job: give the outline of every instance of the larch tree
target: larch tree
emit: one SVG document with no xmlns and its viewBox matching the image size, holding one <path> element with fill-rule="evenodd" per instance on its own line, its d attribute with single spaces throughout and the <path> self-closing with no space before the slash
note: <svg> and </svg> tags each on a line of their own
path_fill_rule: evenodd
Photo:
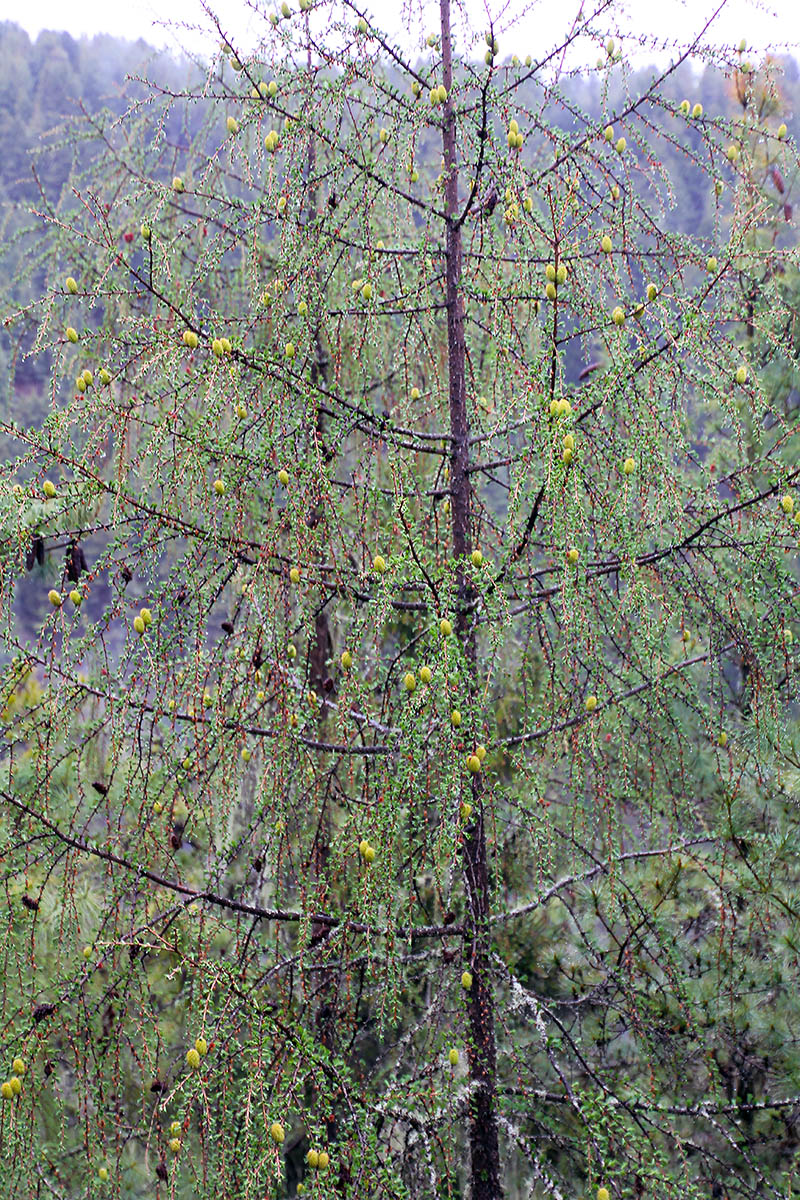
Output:
<svg viewBox="0 0 800 1200">
<path fill-rule="evenodd" d="M 37 300 L 3 309 L 12 374 L 35 355 L 50 366 L 48 418 L 37 424 L 2 420 L 12 457 L 2 484 L 3 716 L 0 846 L 4 892 L 1 1152 L 8 1196 L 331 1197 L 757 1197 L 800 1194 L 796 1027 L 798 842 L 793 799 L 800 777 L 797 713 L 797 412 L 767 381 L 795 356 L 790 185 L 798 162 L 783 120 L 776 62 L 747 63 L 747 47 L 713 47 L 713 24 L 634 90 L 630 59 L 657 48 L 621 34 L 608 0 L 581 8 L 557 45 L 514 48 L 537 22 L 488 15 L 475 30 L 444 0 L 398 45 L 357 5 L 304 0 L 265 15 L 258 47 L 240 45 L 224 15 L 207 14 L 218 45 L 181 92 L 152 80 L 122 118 L 87 112 L 57 140 L 80 149 L 69 190 L 42 198 L 20 235 Z M 712 237 L 682 231 L 664 152 L 683 155 L 714 216 Z M 712 63 L 729 81 L 730 112 L 675 95 L 671 80 L 686 61 Z M 600 119 L 576 102 L 576 80 L 591 72 Z M 16 620 L 22 601 L 36 605 L 38 636 L 24 638 Z"/>
</svg>

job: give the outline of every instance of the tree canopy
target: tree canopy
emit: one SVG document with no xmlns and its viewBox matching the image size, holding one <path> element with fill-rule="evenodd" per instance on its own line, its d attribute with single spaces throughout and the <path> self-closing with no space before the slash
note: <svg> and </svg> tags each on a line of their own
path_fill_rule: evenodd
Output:
<svg viewBox="0 0 800 1200">
<path fill-rule="evenodd" d="M 70 177 L 9 198 L 3 341 L 10 401 L 0 425 L 10 457 L 0 490 L 4 643 L 0 842 L 4 892 L 0 1146 L 12 1196 L 335 1197 L 757 1197 L 799 1194 L 797 1010 L 797 558 L 796 249 L 791 202 L 797 159 L 780 62 L 699 37 L 658 70 L 633 69 L 609 4 L 581 13 L 556 46 L 517 47 L 507 16 L 471 31 L 443 0 L 410 54 L 349 2 L 275 9 L 256 51 L 239 45 L 216 17 L 218 48 L 181 83 L 156 73 L 115 110 L 89 105 L 62 124 L 50 150 L 68 156 Z M 675 91 L 703 67 L 707 102 Z"/>
</svg>

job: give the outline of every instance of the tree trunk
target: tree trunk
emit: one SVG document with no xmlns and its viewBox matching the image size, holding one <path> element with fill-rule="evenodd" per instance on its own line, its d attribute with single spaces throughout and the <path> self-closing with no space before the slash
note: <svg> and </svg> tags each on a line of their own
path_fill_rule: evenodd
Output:
<svg viewBox="0 0 800 1200">
<path fill-rule="evenodd" d="M 502 1197 L 495 1090 L 496 1064 L 494 1001 L 489 974 L 489 881 L 483 807 L 483 790 L 479 775 L 472 783 L 474 819 L 467 829 L 463 849 L 463 860 L 466 900 L 464 958 L 472 978 L 467 1010 L 470 1033 L 468 1055 L 470 1078 L 469 1124 L 472 1200 L 498 1200 Z M 447 306 L 449 405 L 452 441 L 450 473 L 453 550 L 457 565 L 458 607 L 456 629 L 470 667 L 469 685 L 473 698 L 477 689 L 477 648 L 472 615 L 473 590 L 464 572 L 464 558 L 471 552 L 472 524 L 471 485 L 468 471 L 470 454 L 466 385 L 466 353 L 462 288 L 462 240 L 459 210 L 455 115 L 452 100 L 452 48 L 450 22 L 450 0 L 440 0 L 443 73 L 447 91 L 443 127 L 443 149 L 446 178 L 446 296 Z"/>
</svg>

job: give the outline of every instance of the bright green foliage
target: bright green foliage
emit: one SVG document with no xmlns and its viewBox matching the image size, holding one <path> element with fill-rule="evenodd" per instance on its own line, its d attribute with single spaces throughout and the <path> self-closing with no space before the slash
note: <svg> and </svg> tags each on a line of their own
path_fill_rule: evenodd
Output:
<svg viewBox="0 0 800 1200">
<path fill-rule="evenodd" d="M 8 305 L 7 346 L 53 353 L 48 417 L 2 430 L 16 453 L 0 491 L 5 638 L 0 843 L 6 893 L 0 1048 L 28 1068 L 0 1114 L 9 1196 L 111 1194 L 232 1200 L 296 1195 L 411 1198 L 499 1196 L 498 1169 L 508 1198 L 593 1194 L 699 1200 L 723 1173 L 749 1198 L 797 1183 L 791 1119 L 800 1073 L 794 1040 L 798 931 L 797 522 L 797 411 L 786 399 L 795 361 L 796 257 L 769 172 L 797 169 L 794 142 L 777 138 L 776 101 L 765 73 L 747 76 L 733 162 L 731 122 L 706 101 L 702 122 L 669 116 L 715 224 L 713 241 L 676 229 L 653 123 L 675 110 L 668 76 L 597 120 L 552 104 L 551 74 L 505 63 L 502 37 L 448 71 L 444 27 L 416 65 L 386 57 L 378 25 L 338 8 L 278 16 L 257 55 L 227 45 L 198 89 L 131 111 L 37 233 L 45 283 L 31 306 Z M 619 50 L 595 23 L 605 97 L 621 92 Z M 12 600 L 35 580 L 36 639 L 21 636 Z M 198 110 L 204 118 L 183 155 L 165 131 Z M 330 48 L 325 71 L 306 69 L 306 30 Z M 80 291 L 65 295 L 63 279 L 80 262 Z M 107 386 L 74 387 L 89 365 Z M 47 603 L 77 584 L 81 605 Z M 714 187 L 723 160 L 728 209 Z M 149 230 L 122 243 L 105 230 Z"/>
</svg>

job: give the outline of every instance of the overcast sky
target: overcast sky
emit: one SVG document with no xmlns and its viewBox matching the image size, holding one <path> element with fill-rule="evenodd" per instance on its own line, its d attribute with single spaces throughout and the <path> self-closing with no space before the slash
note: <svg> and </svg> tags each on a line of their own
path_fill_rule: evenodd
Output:
<svg viewBox="0 0 800 1200">
<path fill-rule="evenodd" d="M 88 0 L 28 0 L 16 7 L 12 18 L 34 36 L 43 29 L 67 29 L 75 36 L 105 32 L 130 39 L 143 38 L 154 44 L 174 47 L 186 44 L 199 51 L 205 43 L 203 34 L 167 29 L 165 20 L 209 26 L 199 0 Z M 756 51 L 761 47 L 784 43 L 800 54 L 800 0 L 725 0 L 722 13 L 713 26 L 715 42 L 736 42 L 745 35 Z M 613 23 L 631 36 L 628 53 L 634 51 L 633 37 L 644 31 L 666 41 L 687 40 L 724 0 L 622 0 Z M 535 0 L 501 43 L 501 54 L 512 47 L 521 55 L 541 53 L 544 44 L 553 44 L 579 10 L 581 0 Z M 369 13 L 382 28 L 417 46 L 426 21 L 433 30 L 439 4 L 413 0 L 412 11 L 418 15 L 425 10 L 421 21 L 414 20 L 415 36 L 411 39 L 404 29 L 398 0 L 358 0 L 358 7 Z M 246 44 L 254 44 L 265 27 L 263 14 L 278 8 L 281 0 L 227 0 L 214 6 L 224 15 L 226 27 Z M 477 28 L 484 24 L 488 0 L 465 0 Z M 518 10 L 523 6 L 511 0 L 490 0 L 494 13 Z M 290 0 L 292 10 L 298 9 L 298 0 Z M 589 10 L 592 0 L 584 0 L 585 9 Z M 509 22 L 501 17 L 501 27 Z"/>
</svg>

